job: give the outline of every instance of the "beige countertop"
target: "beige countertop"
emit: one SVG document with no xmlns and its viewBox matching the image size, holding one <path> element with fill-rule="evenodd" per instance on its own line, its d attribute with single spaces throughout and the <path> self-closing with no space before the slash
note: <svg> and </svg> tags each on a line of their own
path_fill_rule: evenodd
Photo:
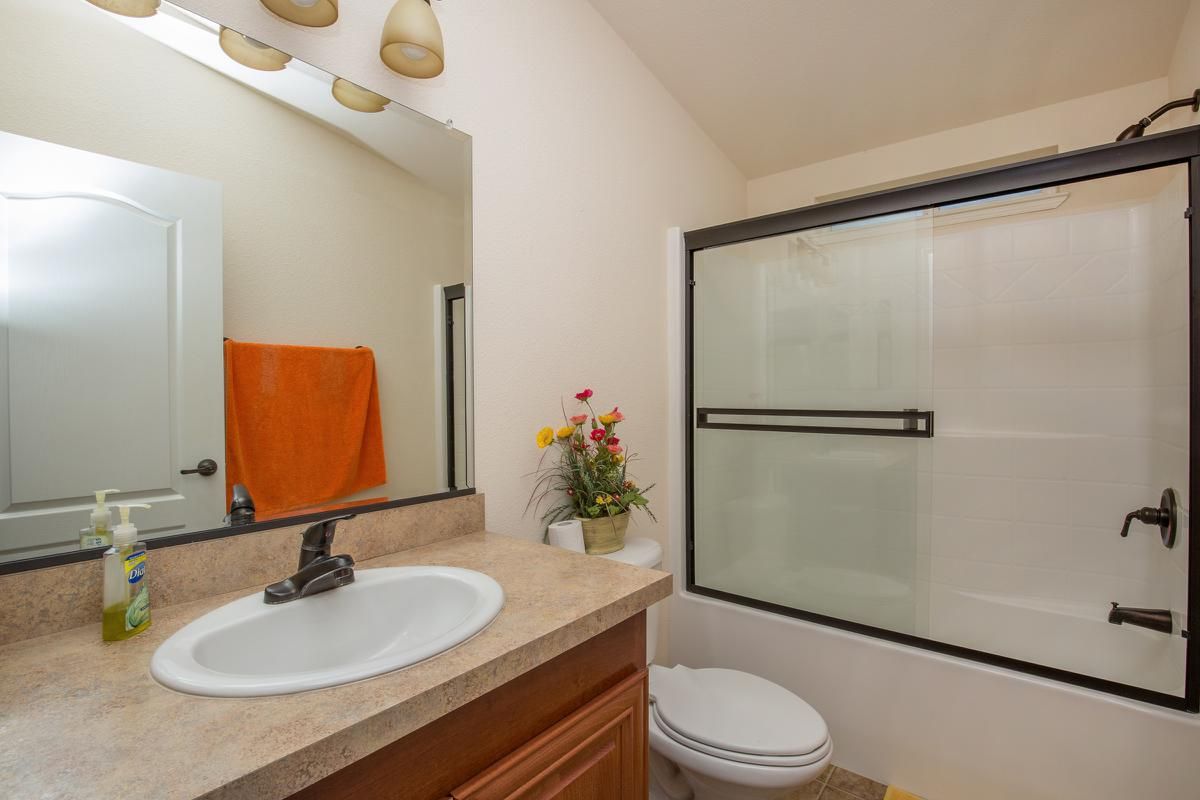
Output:
<svg viewBox="0 0 1200 800">
<path fill-rule="evenodd" d="M 633 615 L 671 593 L 671 576 L 500 535 L 477 533 L 362 561 L 359 568 L 421 564 L 458 566 L 477 570 L 496 578 L 506 593 L 505 608 L 487 629 L 461 646 L 415 666 L 349 685 L 292 695 L 246 699 L 215 699 L 180 694 L 159 686 L 149 675 L 149 658 L 160 643 L 190 620 L 251 591 L 243 590 L 155 610 L 152 628 L 127 642 L 103 643 L 97 624 L 0 647 L 0 792 L 10 798 L 96 798 L 130 796 L 142 798 L 282 798 L 396 740 Z"/>
</svg>

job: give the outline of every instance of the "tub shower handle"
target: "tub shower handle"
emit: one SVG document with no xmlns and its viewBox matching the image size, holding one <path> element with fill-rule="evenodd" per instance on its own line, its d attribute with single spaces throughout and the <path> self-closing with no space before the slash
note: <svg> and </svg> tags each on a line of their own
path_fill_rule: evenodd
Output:
<svg viewBox="0 0 1200 800">
<path fill-rule="evenodd" d="M 1132 511 L 1126 516 L 1119 536 L 1127 538 L 1132 522 L 1136 520 L 1144 524 L 1159 527 L 1161 540 L 1166 547 L 1170 548 L 1174 545 L 1177 529 L 1177 510 L 1178 504 L 1176 492 L 1171 488 L 1167 488 L 1162 493 L 1159 507 L 1145 507 Z"/>
</svg>

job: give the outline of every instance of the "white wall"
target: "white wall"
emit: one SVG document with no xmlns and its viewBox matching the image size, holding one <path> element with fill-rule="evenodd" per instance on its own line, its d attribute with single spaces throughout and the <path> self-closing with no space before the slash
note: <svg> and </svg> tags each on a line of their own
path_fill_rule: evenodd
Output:
<svg viewBox="0 0 1200 800">
<path fill-rule="evenodd" d="M 600 405 L 619 404 L 628 416 L 623 437 L 643 458 L 636 471 L 644 483 L 658 483 L 656 510 L 666 517 L 665 450 L 665 288 L 659 279 L 664 255 L 663 232 L 670 224 L 698 227 L 744 216 L 745 180 L 585 0 L 512 0 L 478 3 L 450 0 L 434 4 L 447 44 L 447 68 L 442 77 L 423 83 L 392 75 L 378 60 L 378 41 L 390 0 L 343 2 L 340 22 L 326 30 L 303 29 L 280 22 L 256 3 L 243 0 L 187 0 L 181 4 L 439 119 L 448 119 L 474 137 L 475 436 L 477 485 L 488 495 L 487 524 L 493 530 L 539 538 L 544 528 L 525 508 L 538 455 L 533 439 L 536 429 L 557 419 L 560 401 L 586 385 L 595 388 Z M 640 517 L 633 532 L 659 536 L 659 528 Z"/>
<path fill-rule="evenodd" d="M 1113 141 L 1118 133 L 1169 99 L 1168 82 L 1163 78 L 924 136 L 751 180 L 748 187 L 748 210 L 753 216 L 809 205 L 819 196 L 1052 146 L 1063 152 Z M 1196 124 L 1199 120 L 1187 111 L 1192 120 L 1183 119 L 1181 124 Z M 1200 16 L 1193 7 L 1192 17 Z M 1156 127 L 1151 132 L 1167 129 Z"/>
</svg>

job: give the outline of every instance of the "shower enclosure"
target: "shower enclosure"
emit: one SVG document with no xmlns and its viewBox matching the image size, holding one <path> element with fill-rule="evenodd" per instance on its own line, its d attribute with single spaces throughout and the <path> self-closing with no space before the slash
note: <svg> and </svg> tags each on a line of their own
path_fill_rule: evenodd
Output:
<svg viewBox="0 0 1200 800">
<path fill-rule="evenodd" d="M 1200 177 L 1200 128 L 1191 128 L 690 232 L 687 248 L 687 587 L 695 593 L 1191 712 L 1200 709 L 1200 650 L 1186 630 L 1200 612 L 1200 545 L 1187 522 L 1190 499 L 1196 491 L 1197 313 L 1200 227 L 1191 212 Z M 1169 497 L 1179 508 L 1159 511 Z"/>
</svg>

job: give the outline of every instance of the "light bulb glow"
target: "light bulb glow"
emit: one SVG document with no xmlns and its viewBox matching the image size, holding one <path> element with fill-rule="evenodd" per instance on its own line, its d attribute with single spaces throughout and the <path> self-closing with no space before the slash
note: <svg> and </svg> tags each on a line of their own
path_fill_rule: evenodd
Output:
<svg viewBox="0 0 1200 800">
<path fill-rule="evenodd" d="M 428 49 L 419 45 L 413 44 L 401 44 L 400 49 L 404 56 L 414 61 L 418 61 L 426 58 L 429 54 Z"/>
</svg>

